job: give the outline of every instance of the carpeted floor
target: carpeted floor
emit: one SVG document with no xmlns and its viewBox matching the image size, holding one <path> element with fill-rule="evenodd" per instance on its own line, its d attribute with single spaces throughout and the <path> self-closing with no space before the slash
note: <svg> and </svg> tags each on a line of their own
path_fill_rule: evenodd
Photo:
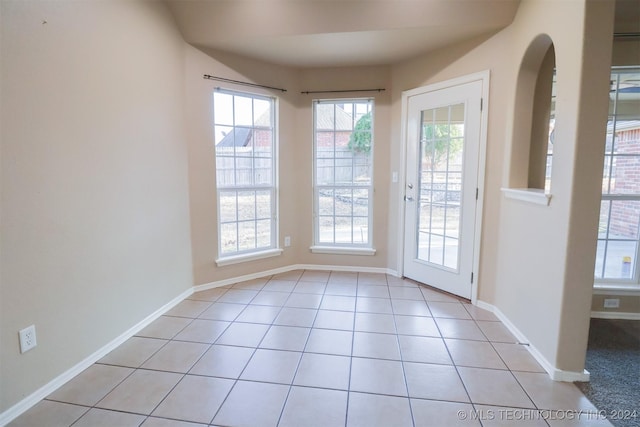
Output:
<svg viewBox="0 0 640 427">
<path fill-rule="evenodd" d="M 606 411 L 610 420 L 615 426 L 624 427 L 640 427 L 640 321 L 624 320 L 591 319 L 589 341 L 586 359 L 586 370 L 590 372 L 591 381 L 587 383 L 575 383 L 599 410 Z"/>
</svg>

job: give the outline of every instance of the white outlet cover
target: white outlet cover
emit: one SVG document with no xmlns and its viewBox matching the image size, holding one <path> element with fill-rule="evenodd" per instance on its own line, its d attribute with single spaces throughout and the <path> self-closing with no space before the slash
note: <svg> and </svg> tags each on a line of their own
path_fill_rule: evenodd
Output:
<svg viewBox="0 0 640 427">
<path fill-rule="evenodd" d="M 24 353 L 35 347 L 36 347 L 37 343 L 36 338 L 36 332 L 35 327 L 36 326 L 32 325 L 19 331 L 20 345 L 20 349 L 21 353 Z"/>
<path fill-rule="evenodd" d="M 614 298 L 610 299 L 604 299 L 604 308 L 619 308 L 620 304 L 620 299 Z"/>
</svg>

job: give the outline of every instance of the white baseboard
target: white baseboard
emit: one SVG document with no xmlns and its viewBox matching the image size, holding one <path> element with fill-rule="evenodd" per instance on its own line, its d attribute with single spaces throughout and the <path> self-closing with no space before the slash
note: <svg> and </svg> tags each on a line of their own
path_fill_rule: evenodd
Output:
<svg viewBox="0 0 640 427">
<path fill-rule="evenodd" d="M 216 281 L 194 286 L 194 291 L 196 292 L 229 285 L 241 282 L 284 273 L 296 270 L 308 270 L 329 271 L 354 272 L 388 274 L 399 278 L 398 271 L 385 268 L 346 266 L 336 266 L 308 264 L 296 264 L 269 270 L 250 274 Z"/>
<path fill-rule="evenodd" d="M 384 274 L 388 274 L 399 278 L 398 272 L 394 270 L 386 268 L 370 267 L 342 266 L 328 265 L 301 264 L 293 266 L 292 270 L 298 269 L 330 271 L 349 272 L 373 273 Z"/>
<path fill-rule="evenodd" d="M 582 372 L 566 371 L 558 369 L 543 356 L 535 346 L 531 345 L 525 335 L 496 307 L 491 304 L 478 300 L 476 305 L 481 308 L 490 311 L 496 315 L 509 330 L 530 353 L 549 375 L 552 380 L 564 382 L 574 382 L 576 381 L 585 382 L 589 381 L 590 375 L 588 371 L 584 370 Z"/>
<path fill-rule="evenodd" d="M 640 320 L 640 313 L 627 312 L 603 311 L 591 311 L 591 318 L 608 319 L 631 320 Z"/>
<path fill-rule="evenodd" d="M 49 382 L 5 411 L 0 414 L 0 426 L 4 426 L 25 412 L 43 399 L 99 360 L 130 338 L 170 309 L 189 296 L 193 293 L 193 288 L 189 288 L 135 325 L 101 348 L 80 362 Z"/>
<path fill-rule="evenodd" d="M 194 286 L 194 292 L 197 292 L 219 287 L 230 285 L 240 282 L 256 279 L 277 274 L 286 273 L 286 272 L 294 270 L 293 266 L 287 266 L 269 270 L 235 277 L 216 281 Z"/>
</svg>

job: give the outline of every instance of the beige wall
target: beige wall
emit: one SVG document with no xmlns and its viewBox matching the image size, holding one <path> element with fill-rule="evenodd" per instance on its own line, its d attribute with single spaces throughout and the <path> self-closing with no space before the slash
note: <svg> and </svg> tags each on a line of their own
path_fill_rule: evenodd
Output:
<svg viewBox="0 0 640 427">
<path fill-rule="evenodd" d="M 636 39 L 629 39 L 615 40 L 613 44 L 612 60 L 612 64 L 616 66 L 636 66 L 640 65 L 640 41 Z"/>
<path fill-rule="evenodd" d="M 187 154 L 184 142 L 183 69 L 184 44 L 162 3 L 98 1 L 88 2 L 11 1 L 0 1 L 2 19 L 1 178 L 1 246 L 0 413 L 76 364 L 192 286 L 189 232 Z M 38 347 L 24 354 L 19 353 L 18 330 L 33 324 L 37 327 Z"/>
<path fill-rule="evenodd" d="M 601 293 L 593 295 L 592 307 L 592 311 L 603 313 L 633 313 L 637 314 L 640 313 L 640 296 L 630 296 L 606 294 L 599 294 Z M 604 308 L 604 299 L 620 299 L 619 307 L 614 309 L 608 308 Z"/>
</svg>

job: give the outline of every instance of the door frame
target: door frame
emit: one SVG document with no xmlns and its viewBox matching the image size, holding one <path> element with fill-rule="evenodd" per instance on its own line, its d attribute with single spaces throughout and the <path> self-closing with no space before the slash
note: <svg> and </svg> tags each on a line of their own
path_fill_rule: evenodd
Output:
<svg viewBox="0 0 640 427">
<path fill-rule="evenodd" d="M 401 157 L 399 179 L 398 203 L 400 207 L 398 222 L 398 246 L 397 271 L 400 277 L 404 276 L 405 213 L 406 207 L 405 197 L 406 193 L 407 153 L 407 139 L 408 109 L 409 99 L 414 96 L 436 91 L 477 81 L 482 81 L 482 106 L 480 122 L 480 133 L 477 182 L 478 194 L 474 224 L 473 249 L 473 264 L 472 269 L 474 276 L 471 292 L 471 301 L 475 306 L 477 299 L 479 280 L 479 268 L 483 210 L 487 135 L 488 123 L 490 70 L 480 72 L 408 90 L 402 92 L 401 110 Z"/>
</svg>

